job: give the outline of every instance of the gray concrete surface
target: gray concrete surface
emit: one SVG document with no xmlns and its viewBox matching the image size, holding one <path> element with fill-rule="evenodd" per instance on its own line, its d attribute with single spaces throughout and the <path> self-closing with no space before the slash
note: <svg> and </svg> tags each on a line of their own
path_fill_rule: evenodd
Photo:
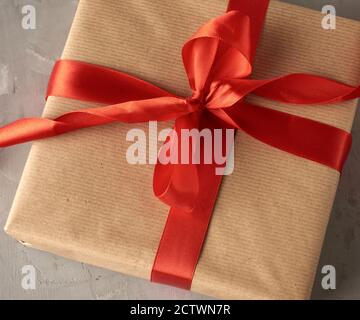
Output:
<svg viewBox="0 0 360 320">
<path fill-rule="evenodd" d="M 150 283 L 144 280 L 136 279 L 92 266 L 71 261 L 46 253 L 26 248 L 8 236 L 2 231 L 19 181 L 30 146 L 22 145 L 11 148 L 0 150 L 0 299 L 181 299 L 206 298 L 186 291 Z M 0 126 L 24 116 L 36 116 L 41 114 L 46 86 L 53 63 L 60 56 L 77 4 L 77 0 L 0 0 Z M 313 291 L 313 299 L 360 299 L 360 117 L 357 116 L 354 127 L 354 144 L 351 156 L 344 171 L 321 256 L 320 267 L 326 264 L 334 265 L 337 270 L 337 290 L 325 291 L 320 287 L 321 273 L 319 268 Z M 290 2 L 318 9 L 327 4 L 335 4 L 339 15 L 360 20 L 360 0 L 286 0 Z M 21 7 L 27 4 L 35 5 L 37 12 L 37 30 L 23 30 L 21 26 Z M 28 264 L 33 265 L 37 272 L 37 290 L 24 290 L 21 285 L 21 268 Z"/>
</svg>

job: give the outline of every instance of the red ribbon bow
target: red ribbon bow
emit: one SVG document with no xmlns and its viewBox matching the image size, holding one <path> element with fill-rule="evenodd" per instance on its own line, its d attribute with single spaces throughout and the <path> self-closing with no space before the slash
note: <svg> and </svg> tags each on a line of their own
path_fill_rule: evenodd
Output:
<svg viewBox="0 0 360 320">
<path fill-rule="evenodd" d="M 307 74 L 292 74 L 268 80 L 254 80 L 248 79 L 252 72 L 252 65 L 257 39 L 252 28 L 256 24 L 256 33 L 261 29 L 262 21 L 259 14 L 254 14 L 254 7 L 249 11 L 251 1 L 243 1 L 240 11 L 234 10 L 212 20 L 203 26 L 183 47 L 183 60 L 193 94 L 190 98 L 179 97 L 141 80 L 111 69 L 78 61 L 60 60 L 55 65 L 48 88 L 48 96 L 59 96 L 74 99 L 108 104 L 108 106 L 81 110 L 67 113 L 53 120 L 32 118 L 19 120 L 0 129 L 0 146 L 2 147 L 61 134 L 82 128 L 101 125 L 116 121 L 131 123 L 154 121 L 176 120 L 174 130 L 179 133 L 181 129 L 228 127 L 240 129 L 255 138 L 274 147 L 304 158 L 320 163 L 340 171 L 348 154 L 351 142 L 351 135 L 345 131 L 322 123 L 262 107 L 247 104 L 243 100 L 249 93 L 281 102 L 301 105 L 334 103 L 357 98 L 360 94 L 360 87 L 354 87 L 321 77 Z M 156 196 L 172 207 L 153 268 L 152 280 L 189 288 L 221 181 L 214 173 L 213 167 L 204 165 L 157 164 L 154 175 L 154 191 Z M 263 13 L 265 13 L 268 1 L 261 1 Z"/>
</svg>

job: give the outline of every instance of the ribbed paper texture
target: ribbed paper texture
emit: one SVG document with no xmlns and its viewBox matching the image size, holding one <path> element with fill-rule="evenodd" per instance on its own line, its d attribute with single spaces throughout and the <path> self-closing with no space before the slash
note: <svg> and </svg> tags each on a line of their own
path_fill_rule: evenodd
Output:
<svg viewBox="0 0 360 320">
<path fill-rule="evenodd" d="M 132 142 L 126 142 L 126 133 L 135 126 L 122 124 L 113 125 L 87 129 L 34 143 L 6 227 L 8 233 L 34 247 L 52 252 L 66 257 L 149 279 L 151 270 L 168 211 L 152 194 L 153 165 L 129 165 L 126 161 L 126 151 Z M 234 173 L 224 179 L 201 257 L 193 281 L 192 290 L 219 298 L 280 299 L 309 298 L 325 231 L 337 186 L 339 174 L 333 170 L 275 149 L 240 133 L 236 137 Z M 225 12 L 227 5 L 226 0 L 177 1 L 149 0 L 81 0 L 62 58 L 80 60 L 112 67 L 137 76 L 178 94 L 186 96 L 190 93 L 181 60 L 181 47 L 200 25 L 209 19 Z M 254 78 L 263 78 L 293 72 L 310 72 L 353 84 L 360 83 L 360 37 L 360 22 L 337 18 L 337 30 L 325 30 L 321 28 L 322 15 L 317 12 L 271 0 L 265 28 L 256 58 Z M 269 107 L 315 119 L 347 130 L 351 128 L 357 102 L 326 106 L 285 106 L 251 97 L 251 101 Z M 89 104 L 58 98 L 49 98 L 43 116 L 54 117 L 67 111 L 90 106 Z M 161 123 L 158 128 L 171 127 L 171 123 Z M 146 124 L 136 126 L 148 130 Z"/>
</svg>

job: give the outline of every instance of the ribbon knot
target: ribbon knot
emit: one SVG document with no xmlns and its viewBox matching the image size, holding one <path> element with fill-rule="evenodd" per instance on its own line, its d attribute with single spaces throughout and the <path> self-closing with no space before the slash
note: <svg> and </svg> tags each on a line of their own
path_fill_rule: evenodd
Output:
<svg viewBox="0 0 360 320">
<path fill-rule="evenodd" d="M 201 94 L 197 93 L 193 93 L 195 94 L 189 98 L 186 99 L 186 104 L 190 107 L 189 109 L 189 113 L 196 112 L 203 110 L 206 106 L 206 103 L 202 97 Z"/>
</svg>

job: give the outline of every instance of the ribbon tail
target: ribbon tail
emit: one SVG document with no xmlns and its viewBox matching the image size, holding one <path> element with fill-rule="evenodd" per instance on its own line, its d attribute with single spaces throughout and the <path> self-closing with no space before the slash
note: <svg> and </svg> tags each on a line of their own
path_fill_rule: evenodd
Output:
<svg viewBox="0 0 360 320">
<path fill-rule="evenodd" d="M 38 118 L 28 118 L 19 120 L 0 128 L 0 147 L 6 147 L 18 144 L 40 139 L 55 136 L 60 129 L 61 126 L 60 122 L 57 130 L 56 123 L 51 120 Z"/>
<path fill-rule="evenodd" d="M 138 122 L 159 121 L 173 120 L 179 117 L 187 114 L 193 111 L 191 106 L 183 99 L 172 97 L 157 98 L 137 101 L 132 101 L 109 106 L 86 109 L 67 113 L 53 120 L 44 118 L 27 118 L 16 121 L 13 123 L 0 128 L 0 147 L 5 147 L 17 144 L 50 137 L 85 128 L 107 124 L 113 122 L 138 123 Z"/>
<path fill-rule="evenodd" d="M 326 78 L 314 75 L 306 74 L 290 74 L 272 79 L 264 80 L 240 79 L 232 79 L 221 82 L 217 82 L 212 85 L 211 95 L 209 98 L 209 108 L 227 108 L 232 106 L 249 94 L 254 94 L 265 98 L 283 103 L 303 105 L 325 104 L 336 103 L 355 99 L 360 97 L 360 87 L 355 87 Z"/>
<path fill-rule="evenodd" d="M 358 98 L 360 97 L 360 87 L 355 87 L 323 77 L 309 74 L 290 74 L 279 78 L 268 81 L 253 91 L 253 93 L 259 96 L 280 102 L 298 104 L 320 104 L 337 103 Z"/>
</svg>

